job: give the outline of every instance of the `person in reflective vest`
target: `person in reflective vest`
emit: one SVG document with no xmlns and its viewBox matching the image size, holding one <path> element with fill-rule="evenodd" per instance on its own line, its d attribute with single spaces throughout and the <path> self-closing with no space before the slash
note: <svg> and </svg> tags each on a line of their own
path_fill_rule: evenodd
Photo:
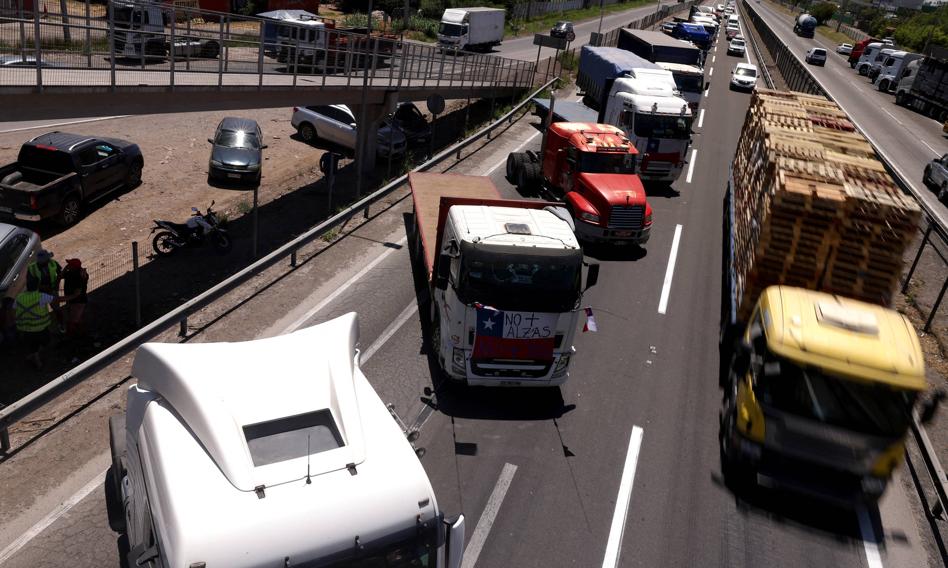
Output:
<svg viewBox="0 0 948 568">
<path fill-rule="evenodd" d="M 42 368 L 42 361 L 40 355 L 42 349 L 49 341 L 49 329 L 51 322 L 51 318 L 49 310 L 50 305 L 62 299 L 39 291 L 39 280 L 28 277 L 25 290 L 16 296 L 14 303 L 16 329 L 27 358 L 37 369 Z"/>
<path fill-rule="evenodd" d="M 54 254 L 42 248 L 37 254 L 35 262 L 30 264 L 28 268 L 28 279 L 36 279 L 39 283 L 38 291 L 55 297 L 59 295 L 60 284 L 62 277 L 62 266 L 53 258 Z M 63 323 L 63 314 L 61 308 L 56 304 L 52 305 L 53 314 L 57 322 L 60 329 L 62 329 Z"/>
</svg>

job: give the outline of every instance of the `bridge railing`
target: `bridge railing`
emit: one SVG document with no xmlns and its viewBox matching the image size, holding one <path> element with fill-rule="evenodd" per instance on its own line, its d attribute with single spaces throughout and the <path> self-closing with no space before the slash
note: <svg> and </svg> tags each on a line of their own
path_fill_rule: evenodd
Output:
<svg viewBox="0 0 948 568">
<path fill-rule="evenodd" d="M 30 87 L 106 86 L 112 88 L 128 86 L 287 86 L 300 87 L 369 85 L 374 87 L 431 86 L 487 86 L 524 88 L 533 85 L 534 63 L 463 51 L 441 51 L 437 46 L 399 39 L 395 36 L 350 29 L 335 29 L 332 20 L 280 21 L 146 2 L 109 2 L 107 9 L 95 15 L 48 11 L 59 3 L 48 3 L 43 10 L 20 11 L 0 18 L 0 85 Z"/>
</svg>

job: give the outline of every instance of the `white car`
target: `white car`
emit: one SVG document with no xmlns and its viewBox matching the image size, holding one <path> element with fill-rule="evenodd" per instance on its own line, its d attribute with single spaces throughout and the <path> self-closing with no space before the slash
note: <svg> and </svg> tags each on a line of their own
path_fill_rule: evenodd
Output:
<svg viewBox="0 0 948 568">
<path fill-rule="evenodd" d="M 732 72 L 730 83 L 731 89 L 753 90 L 756 86 L 758 75 L 758 71 L 756 66 L 746 63 L 738 63 Z"/>
<path fill-rule="evenodd" d="M 814 65 L 823 66 L 825 65 L 827 54 L 826 50 L 822 48 L 811 48 L 806 52 L 805 59 L 806 63 Z"/>
<path fill-rule="evenodd" d="M 310 144 L 319 140 L 351 150 L 355 150 L 357 137 L 357 120 L 347 105 L 315 105 L 311 106 L 294 107 L 291 123 L 303 141 Z M 397 156 L 405 154 L 407 143 L 405 135 L 385 122 L 378 130 L 377 139 L 377 154 L 385 159 L 390 155 Z"/>
<path fill-rule="evenodd" d="M 744 56 L 746 52 L 746 45 L 743 39 L 736 38 L 732 39 L 728 45 L 727 52 L 728 55 L 735 55 Z"/>
<path fill-rule="evenodd" d="M 851 54 L 853 47 L 851 44 L 843 43 L 838 45 L 835 51 L 840 54 L 847 55 Z"/>
</svg>

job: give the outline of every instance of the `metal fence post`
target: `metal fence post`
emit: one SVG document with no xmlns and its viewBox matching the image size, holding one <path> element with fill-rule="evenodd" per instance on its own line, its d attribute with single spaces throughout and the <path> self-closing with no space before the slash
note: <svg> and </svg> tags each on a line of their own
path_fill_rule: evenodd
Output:
<svg viewBox="0 0 948 568">
<path fill-rule="evenodd" d="M 948 275 L 945 280 L 937 298 L 931 309 L 931 311 L 923 329 L 926 332 L 930 332 L 930 328 L 936 314 L 945 295 L 946 291 L 948 291 Z"/>
<path fill-rule="evenodd" d="M 258 88 L 262 88 L 263 76 L 263 57 L 264 55 L 263 26 L 259 26 L 260 32 L 258 39 L 258 55 L 257 59 L 258 67 Z"/>
<path fill-rule="evenodd" d="M 902 294 L 906 293 L 910 281 L 921 257 L 924 249 L 928 242 L 933 228 L 932 222 L 930 219 L 928 228 L 925 232 L 917 253 L 908 273 L 903 283 L 901 290 Z"/>
<path fill-rule="evenodd" d="M 222 44 L 222 48 L 226 55 L 224 62 L 224 72 L 229 72 L 229 48 L 226 44 Z M 226 15 L 226 37 L 229 41 L 231 38 L 230 28 L 231 20 L 230 15 Z"/>
<path fill-rule="evenodd" d="M 133 274 L 135 297 L 135 319 L 136 329 L 141 328 L 141 289 L 139 267 L 139 255 L 138 242 L 133 240 L 132 245 Z"/>
<path fill-rule="evenodd" d="M 170 75 L 169 79 L 170 83 L 170 87 L 172 91 L 174 90 L 175 80 L 174 82 L 176 59 L 175 46 L 176 14 L 174 8 L 174 4 L 172 4 L 172 13 L 170 29 L 170 46 L 169 50 L 170 66 Z M 185 52 L 187 53 L 189 49 L 188 42 L 189 33 L 185 39 Z"/>
<path fill-rule="evenodd" d="M 220 50 L 218 56 L 218 87 L 222 88 L 223 67 L 227 57 L 227 48 L 225 47 L 224 36 L 224 19 L 223 17 L 219 19 L 219 30 Z"/>
<path fill-rule="evenodd" d="M 34 38 L 35 56 L 36 68 L 37 88 L 41 93 L 43 89 L 42 78 L 41 48 L 39 12 L 36 6 L 34 4 L 33 16 L 34 14 Z"/>
<path fill-rule="evenodd" d="M 253 190 L 253 202 L 252 225 L 252 257 L 255 261 L 258 257 L 258 196 L 259 184 L 255 184 Z"/>
<path fill-rule="evenodd" d="M 90 0 L 85 0 L 85 23 L 86 27 L 85 48 L 87 56 L 87 65 L 90 69 L 92 66 L 92 58 L 91 35 L 91 23 L 90 4 Z"/>
<path fill-rule="evenodd" d="M 179 337 L 187 337 L 188 322 L 188 318 L 184 316 L 179 322 L 179 331 L 178 333 Z"/>
<path fill-rule="evenodd" d="M 112 8 L 112 4 L 107 4 L 108 14 L 108 29 L 109 47 L 110 53 L 109 57 L 110 65 L 110 89 L 114 92 L 116 84 L 115 55 L 115 32 L 114 11 Z"/>
</svg>

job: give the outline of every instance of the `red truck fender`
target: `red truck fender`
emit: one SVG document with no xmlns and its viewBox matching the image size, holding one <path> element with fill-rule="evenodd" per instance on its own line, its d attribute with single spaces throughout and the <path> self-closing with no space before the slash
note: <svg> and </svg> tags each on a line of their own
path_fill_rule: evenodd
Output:
<svg viewBox="0 0 948 568">
<path fill-rule="evenodd" d="M 578 219 L 581 212 L 585 212 L 600 217 L 600 213 L 597 208 L 578 192 L 573 191 L 566 193 L 565 198 L 566 203 L 574 219 Z"/>
</svg>

